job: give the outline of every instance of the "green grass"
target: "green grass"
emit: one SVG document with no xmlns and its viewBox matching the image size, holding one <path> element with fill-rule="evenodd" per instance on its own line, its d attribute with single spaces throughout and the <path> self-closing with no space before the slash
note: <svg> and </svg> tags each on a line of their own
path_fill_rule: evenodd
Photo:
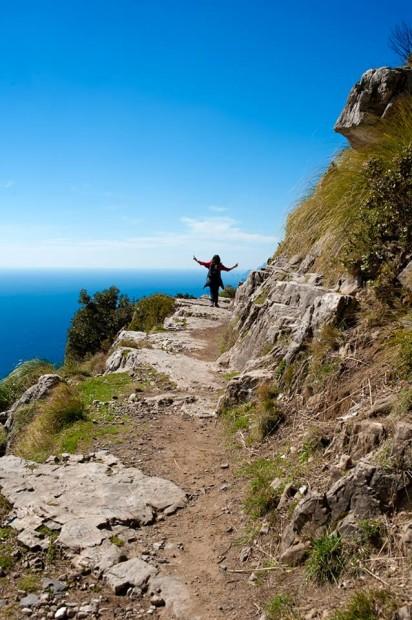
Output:
<svg viewBox="0 0 412 620">
<path fill-rule="evenodd" d="M 104 402 L 111 400 L 115 396 L 126 396 L 133 392 L 133 382 L 129 374 L 125 373 L 114 373 L 102 376 L 88 378 L 81 382 L 77 386 L 80 398 L 86 406 L 90 406 L 94 400 L 98 400 Z"/>
<path fill-rule="evenodd" d="M 245 431 L 249 429 L 251 413 L 253 409 L 253 403 L 246 403 L 241 405 L 236 406 L 223 410 L 222 415 L 225 425 L 229 433 L 234 434 L 240 430 L 245 430 Z"/>
<path fill-rule="evenodd" d="M 27 593 L 32 593 L 37 592 L 40 588 L 41 584 L 41 580 L 39 575 L 32 574 L 28 574 L 19 578 L 17 582 L 17 586 L 19 590 L 22 590 Z"/>
<path fill-rule="evenodd" d="M 345 565 L 342 541 L 339 535 L 335 534 L 327 534 L 313 541 L 312 548 L 306 563 L 306 569 L 309 577 L 320 584 L 331 582 L 336 582 L 342 571 Z"/>
<path fill-rule="evenodd" d="M 289 596 L 282 594 L 278 594 L 273 597 L 269 600 L 265 606 L 265 610 L 267 618 L 267 620 L 297 620 L 299 617 L 294 609 L 294 606 Z"/>
<path fill-rule="evenodd" d="M 110 542 L 115 545 L 119 547 L 123 547 L 125 543 L 119 536 L 115 535 L 114 535 L 110 537 Z"/>
<path fill-rule="evenodd" d="M 329 620 L 392 620 L 396 609 L 395 601 L 389 593 L 381 590 L 362 591 L 355 594 L 343 609 L 334 612 L 329 618 Z"/>
<path fill-rule="evenodd" d="M 262 458 L 258 458 L 250 464 L 246 465 L 241 468 L 241 474 L 249 480 L 249 490 L 244 502 L 245 508 L 249 515 L 255 519 L 263 517 L 276 507 L 281 493 L 287 481 L 285 480 L 283 485 L 275 491 L 269 484 L 277 477 L 282 478 L 284 472 L 278 458 L 274 460 Z"/>
<path fill-rule="evenodd" d="M 384 522 L 376 519 L 366 519 L 358 521 L 358 525 L 360 534 L 361 543 L 377 548 L 381 547 L 384 539 L 387 534 L 387 530 L 386 526 Z"/>
<path fill-rule="evenodd" d="M 78 422 L 86 420 L 85 406 L 74 390 L 65 384 L 60 384 L 53 391 L 48 399 L 37 401 L 34 408 L 34 414 L 31 420 L 26 426 L 21 428 L 20 433 L 14 437 L 14 453 L 34 461 L 43 461 L 51 454 L 59 450 L 60 439 L 64 432 Z"/>
<path fill-rule="evenodd" d="M 0 524 L 9 513 L 12 507 L 12 506 L 8 500 L 0 493 Z"/>
<path fill-rule="evenodd" d="M 223 374 L 223 378 L 227 381 L 229 381 L 234 378 L 240 375 L 239 371 L 231 371 Z"/>
</svg>

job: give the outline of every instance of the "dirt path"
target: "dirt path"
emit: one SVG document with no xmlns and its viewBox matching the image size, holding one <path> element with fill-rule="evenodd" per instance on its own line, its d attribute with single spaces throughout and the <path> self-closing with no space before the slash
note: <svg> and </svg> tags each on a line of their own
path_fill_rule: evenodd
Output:
<svg viewBox="0 0 412 620">
<path fill-rule="evenodd" d="M 167 573 L 177 577 L 187 586 L 190 596 L 190 610 L 175 609 L 177 618 L 206 620 L 231 619 L 246 620 L 259 617 L 258 609 L 253 602 L 253 585 L 248 583 L 248 576 L 231 573 L 230 569 L 239 567 L 240 539 L 242 534 L 241 509 L 242 482 L 236 474 L 236 455 L 228 440 L 220 420 L 215 417 L 200 418 L 195 415 L 188 415 L 166 406 L 157 411 L 149 408 L 145 415 L 132 419 L 133 430 L 122 444 L 113 445 L 100 443 L 98 447 L 107 447 L 127 465 L 139 466 L 147 475 L 158 475 L 174 482 L 186 491 L 190 498 L 188 506 L 171 517 L 142 530 L 147 550 L 156 549 L 156 560 L 167 565 Z M 219 355 L 219 343 L 225 323 L 231 317 L 228 313 L 215 325 L 199 329 L 195 323 L 190 335 L 202 346 L 192 351 L 185 351 L 185 355 L 209 364 Z M 175 391 L 176 396 L 193 394 L 202 401 L 202 415 L 207 404 L 209 414 L 213 412 L 221 389 L 211 390 L 209 385 L 199 385 L 196 390 Z M 155 617 L 174 618 L 170 611 L 159 609 Z M 215 374 L 220 388 L 225 385 L 221 375 Z"/>
</svg>

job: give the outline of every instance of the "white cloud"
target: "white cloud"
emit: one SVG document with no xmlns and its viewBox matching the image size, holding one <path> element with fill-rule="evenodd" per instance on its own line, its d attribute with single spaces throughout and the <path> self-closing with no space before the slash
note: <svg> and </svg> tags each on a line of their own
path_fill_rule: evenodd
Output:
<svg viewBox="0 0 412 620">
<path fill-rule="evenodd" d="M 254 267 L 273 253 L 276 237 L 243 230 L 235 220 L 229 217 L 198 218 L 184 217 L 180 220 L 183 226 L 178 232 L 160 231 L 152 234 L 113 239 L 100 238 L 74 239 L 55 235 L 42 240 L 35 235 L 29 240 L 5 243 L 0 246 L 0 266 L 17 267 L 33 266 L 78 267 L 132 267 L 186 268 L 193 266 L 191 259 L 193 252 L 201 258 L 208 258 L 218 252 L 226 263 L 239 262 L 242 268 Z"/>
</svg>

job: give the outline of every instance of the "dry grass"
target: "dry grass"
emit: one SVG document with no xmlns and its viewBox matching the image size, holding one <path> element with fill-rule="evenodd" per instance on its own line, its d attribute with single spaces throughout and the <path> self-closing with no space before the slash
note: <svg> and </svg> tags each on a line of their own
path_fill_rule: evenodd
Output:
<svg viewBox="0 0 412 620">
<path fill-rule="evenodd" d="M 354 225 L 359 208 L 368 191 L 368 182 L 364 172 L 366 163 L 372 158 L 379 158 L 386 166 L 406 147 L 412 144 L 412 102 L 407 98 L 399 108 L 395 116 L 381 124 L 381 134 L 379 142 L 358 150 L 348 148 L 341 152 L 316 184 L 308 196 L 301 201 L 288 217 L 285 240 L 280 244 L 277 254 L 284 254 L 291 256 L 297 254 L 304 256 L 317 245 L 318 255 L 313 268 L 329 275 L 329 280 L 334 281 L 342 273 L 341 258 L 348 237 L 348 233 Z"/>
</svg>

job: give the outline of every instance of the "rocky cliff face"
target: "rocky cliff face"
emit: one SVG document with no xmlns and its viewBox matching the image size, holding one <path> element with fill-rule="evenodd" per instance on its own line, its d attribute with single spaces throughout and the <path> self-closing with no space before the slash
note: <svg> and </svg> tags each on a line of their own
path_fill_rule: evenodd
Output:
<svg viewBox="0 0 412 620">
<path fill-rule="evenodd" d="M 365 72 L 359 81 L 355 84 L 350 93 L 346 104 L 335 124 L 335 130 L 348 138 L 352 146 L 356 148 L 379 139 L 379 134 L 376 130 L 380 120 L 387 117 L 401 99 L 412 94 L 412 68 L 393 68 L 384 67 L 377 69 L 371 69 Z"/>
</svg>

